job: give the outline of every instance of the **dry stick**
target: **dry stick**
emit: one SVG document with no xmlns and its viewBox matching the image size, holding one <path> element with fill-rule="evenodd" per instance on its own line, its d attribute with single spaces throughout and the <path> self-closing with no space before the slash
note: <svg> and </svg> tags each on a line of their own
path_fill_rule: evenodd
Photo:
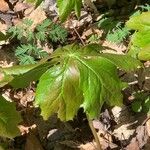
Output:
<svg viewBox="0 0 150 150">
<path fill-rule="evenodd" d="M 97 150 L 102 150 L 99 138 L 98 137 L 97 133 L 93 125 L 92 119 L 91 121 L 87 115 L 88 122 L 91 130 L 95 139 L 95 141 L 97 145 Z"/>
<path fill-rule="evenodd" d="M 73 27 L 73 28 L 75 32 L 79 38 L 83 46 L 84 45 L 85 47 L 85 44 L 83 40 L 78 32 L 74 26 Z"/>
</svg>

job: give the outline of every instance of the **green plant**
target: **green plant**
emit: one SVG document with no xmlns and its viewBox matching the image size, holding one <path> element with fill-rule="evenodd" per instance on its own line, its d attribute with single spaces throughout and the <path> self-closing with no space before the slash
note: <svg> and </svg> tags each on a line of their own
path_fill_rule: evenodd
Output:
<svg viewBox="0 0 150 150">
<path fill-rule="evenodd" d="M 130 34 L 130 33 L 128 28 L 123 26 L 123 23 L 118 21 L 113 18 L 109 17 L 111 18 L 104 17 L 106 18 L 103 18 L 99 21 L 98 21 L 97 25 L 99 28 L 104 30 L 105 37 L 107 41 L 118 44 L 124 41 Z"/>
<path fill-rule="evenodd" d="M 8 68 L 1 69 L 2 75 L 3 73 L 3 78 L 0 82 L 0 86 L 3 86 L 7 84 L 15 88 L 23 88 L 27 86 L 30 82 L 40 80 L 37 86 L 36 95 L 36 101 L 35 99 L 36 106 L 40 106 L 42 116 L 46 119 L 54 113 L 57 113 L 59 118 L 63 121 L 72 120 L 80 107 L 83 107 L 89 119 L 89 121 L 94 118 L 98 115 L 103 104 L 106 103 L 110 105 L 122 105 L 122 97 L 121 90 L 126 87 L 126 84 L 121 82 L 121 81 L 117 75 L 117 67 L 127 71 L 133 70 L 137 68 L 137 66 L 141 65 L 139 61 L 129 56 L 123 55 L 117 55 L 113 54 L 101 53 L 102 47 L 94 44 L 83 47 L 76 45 L 70 45 L 57 49 L 49 58 L 42 60 L 38 63 L 33 65 L 20 66 L 16 66 Z"/>
<path fill-rule="evenodd" d="M 134 94 L 135 99 L 132 104 L 132 110 L 136 112 L 145 112 L 149 114 L 150 112 L 150 97 L 148 91 L 147 93 L 145 92 L 139 92 Z"/>
<path fill-rule="evenodd" d="M 76 114 L 79 108 L 82 107 L 87 115 L 88 121 L 99 147 L 98 146 L 98 150 L 101 147 L 96 135 L 95 131 L 92 125 L 92 119 L 97 117 L 103 104 L 106 103 L 110 105 L 122 105 L 122 96 L 121 92 L 128 84 L 121 82 L 117 74 L 118 68 L 126 71 L 130 71 L 135 69 L 142 64 L 138 60 L 131 57 L 127 55 L 119 55 L 104 53 L 102 53 L 103 47 L 95 44 L 91 44 L 87 46 L 81 47 L 78 45 L 73 44 L 57 49 L 52 55 L 47 58 L 43 59 L 36 64 L 15 66 L 8 68 L 1 68 L 0 88 L 8 84 L 14 88 L 23 88 L 29 85 L 30 82 L 39 80 L 36 91 L 35 105 L 41 108 L 41 115 L 46 119 L 54 113 L 57 113 L 59 118 L 63 121 L 72 120 Z M 77 13 L 80 9 L 80 6 L 74 4 L 79 1 L 73 0 L 69 6 L 69 0 L 65 1 L 67 2 L 61 0 L 59 6 L 61 10 L 62 20 L 65 20 L 67 15 L 71 12 L 72 8 L 77 7 Z M 15 132 L 17 124 L 21 121 L 19 116 L 14 109 L 9 108 L 8 113 L 5 113 L 4 119 L 9 118 L 9 114 L 14 115 L 12 116 L 16 118 L 12 122 Z M 5 124 L 2 129 L 2 131 L 0 127 L 0 135 L 9 137 L 13 137 L 19 133 L 17 132 L 10 135 L 9 131 L 5 134 L 3 129 L 7 129 L 7 125 Z M 37 34 L 39 30 L 38 28 L 44 28 L 42 27 L 38 27 L 34 37 L 30 32 L 30 36 L 32 40 L 36 37 L 42 41 L 46 35 L 44 31 L 42 35 Z M 4 102 L 0 107 L 0 111 L 0 115 L 7 111 L 7 109 L 1 107 L 8 105 Z M 24 36 L 21 30 L 22 35 L 18 37 Z M 26 48 L 26 52 L 28 52 L 28 48 Z M 36 1 L 40 3 L 42 1 Z M 45 26 L 47 26 L 47 21 Z M 81 1 L 78 3 L 81 4 Z"/>
<path fill-rule="evenodd" d="M 117 25 L 113 30 L 108 32 L 106 38 L 106 40 L 110 41 L 110 42 L 119 44 L 120 43 L 122 42 L 126 39 L 127 35 L 128 37 L 130 33 L 128 29 L 129 28 L 123 27 L 121 27 L 121 23 L 117 24 Z"/>
<path fill-rule="evenodd" d="M 67 39 L 67 34 L 68 36 L 67 30 L 62 27 L 59 25 L 52 22 L 51 20 L 47 19 L 45 20 L 44 20 L 42 24 L 38 25 L 37 26 L 35 30 L 35 35 L 37 39 L 41 41 L 46 41 L 44 40 L 49 39 L 53 42 L 60 42 L 61 44 L 65 42 Z"/>
<path fill-rule="evenodd" d="M 48 59 L 45 59 L 40 62 L 36 64 L 32 65 L 18 66 L 16 66 L 8 68 L 0 68 L 0 87 L 3 87 L 9 83 L 9 85 L 15 88 L 23 88 L 27 86 L 28 86 L 31 81 L 37 81 L 40 77 L 53 63 L 53 60 L 50 64 L 50 62 L 44 62 Z M 20 133 L 18 127 L 17 127 L 20 122 L 22 121 L 20 113 L 17 111 L 16 110 L 15 104 L 12 102 L 7 101 L 2 95 L 2 92 L 0 95 L 0 136 L 8 137 L 9 138 L 13 138 L 19 135 L 20 135 Z"/>
<path fill-rule="evenodd" d="M 10 138 L 14 138 L 15 136 L 20 135 L 19 129 L 17 127 L 18 123 L 22 122 L 21 121 L 21 117 L 20 115 L 16 110 L 15 104 L 7 101 L 0 95 L 0 135 L 6 137 Z"/>
<path fill-rule="evenodd" d="M 138 7 L 142 8 L 142 11 L 150 11 L 150 5 L 148 4 L 141 6 Z"/>
<path fill-rule="evenodd" d="M 58 49 L 54 52 L 53 57 L 56 57 L 58 60 L 57 64 L 45 72 L 40 79 L 39 83 L 37 87 L 36 96 L 36 104 L 39 105 L 42 111 L 42 116 L 46 119 L 55 112 L 57 112 L 58 116 L 61 120 L 66 121 L 72 119 L 76 113 L 79 107 L 83 107 L 90 119 L 95 117 L 99 114 L 100 109 L 104 102 L 108 103 L 110 105 L 120 105 L 121 103 L 122 95 L 120 91 L 123 89 L 124 85 L 117 76 L 117 66 L 127 71 L 134 69 L 139 65 L 138 61 L 133 59 L 130 57 L 124 55 L 104 54 L 93 50 L 95 45 L 90 45 L 86 47 L 81 48 L 76 45 L 71 45 L 63 48 Z M 44 93 L 41 91 L 45 91 Z"/>
<path fill-rule="evenodd" d="M 149 19 L 150 15 L 150 12 L 145 12 L 141 14 L 136 16 L 131 17 L 131 19 L 125 23 L 129 29 L 135 30 L 135 33 L 132 35 L 131 40 L 129 46 L 129 50 L 128 54 L 134 57 L 136 57 L 140 59 L 141 60 L 150 60 L 150 23 Z"/>
<path fill-rule="evenodd" d="M 87 40 L 89 44 L 94 43 L 98 43 L 100 40 L 100 36 L 96 34 L 94 34 L 90 36 L 88 40 Z"/>
<path fill-rule="evenodd" d="M 37 47 L 38 43 L 48 42 L 52 41 L 53 42 L 58 42 L 63 43 L 66 41 L 67 35 L 67 31 L 59 25 L 54 23 L 50 20 L 48 19 L 44 20 L 41 24 L 37 25 L 33 32 L 33 30 L 31 27 L 33 23 L 33 21 L 28 19 L 24 19 L 22 24 L 15 26 L 10 27 L 8 31 L 8 32 L 11 36 L 11 38 L 15 38 L 15 37 L 19 40 L 20 44 L 21 45 L 17 47 L 15 51 L 15 54 L 20 62 L 20 64 L 33 64 L 37 62 L 37 60 L 38 60 L 48 55 L 47 53 L 40 48 Z M 29 44 L 26 44 L 27 43 Z"/>
<path fill-rule="evenodd" d="M 29 44 L 25 45 L 23 44 L 20 46 L 18 46 L 15 52 L 16 57 L 17 56 L 20 63 L 21 64 L 34 64 L 37 62 L 34 60 L 39 60 L 47 56 L 47 53 L 41 49 L 36 46 Z"/>
</svg>

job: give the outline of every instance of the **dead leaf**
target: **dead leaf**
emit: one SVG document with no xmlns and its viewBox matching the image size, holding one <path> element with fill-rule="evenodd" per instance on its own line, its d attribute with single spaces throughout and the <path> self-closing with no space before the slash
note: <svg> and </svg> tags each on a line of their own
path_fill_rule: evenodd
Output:
<svg viewBox="0 0 150 150">
<path fill-rule="evenodd" d="M 126 148 L 126 150 L 141 150 L 145 144 L 147 144 L 149 139 L 147 131 L 145 126 L 138 126 L 136 130 L 136 137 L 133 138 L 130 143 Z"/>
<path fill-rule="evenodd" d="M 0 5 L 0 11 L 3 12 L 7 12 L 9 9 L 8 3 L 4 0 L 1 0 Z"/>
<path fill-rule="evenodd" d="M 33 21 L 33 23 L 31 27 L 30 26 L 31 30 L 35 30 L 34 29 L 37 25 L 41 23 L 47 18 L 45 13 L 43 9 L 39 6 L 38 8 L 33 11 L 32 12 L 28 17 L 25 17 L 25 19 L 29 19 Z"/>
<path fill-rule="evenodd" d="M 28 4 L 20 2 L 18 2 L 14 7 L 14 11 L 17 12 L 23 11 L 30 7 Z"/>
<path fill-rule="evenodd" d="M 148 119 L 146 123 L 146 127 L 148 134 L 149 138 L 150 136 L 150 119 L 149 120 Z"/>
<path fill-rule="evenodd" d="M 109 48 L 107 49 L 105 49 L 104 52 L 109 53 L 122 54 L 124 54 L 124 50 L 125 52 L 127 48 L 124 44 L 119 44 L 119 45 L 115 43 L 107 42 L 109 41 L 104 41 L 103 45 L 101 45 Z"/>
<path fill-rule="evenodd" d="M 79 146 L 80 150 L 95 150 L 96 148 L 96 143 L 90 142 L 89 143 L 83 144 Z"/>
<path fill-rule="evenodd" d="M 126 150 L 140 150 L 138 142 L 135 137 L 134 140 L 133 138 L 131 142 L 126 148 Z"/>
</svg>

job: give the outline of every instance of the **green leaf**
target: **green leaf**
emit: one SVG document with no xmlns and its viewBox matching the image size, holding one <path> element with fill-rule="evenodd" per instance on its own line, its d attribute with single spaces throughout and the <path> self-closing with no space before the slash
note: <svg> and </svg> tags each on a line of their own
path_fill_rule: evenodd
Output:
<svg viewBox="0 0 150 150">
<path fill-rule="evenodd" d="M 30 71 L 38 66 L 40 64 L 35 64 L 37 65 L 26 65 L 16 66 L 5 68 L 0 68 L 0 87 L 2 87 L 6 85 L 7 84 L 12 84 L 12 86 L 18 87 L 21 85 L 20 84 L 27 85 L 30 80 L 31 82 L 31 77 L 33 78 L 34 76 L 33 75 L 30 77 L 28 79 L 28 82 L 26 82 L 25 82 L 22 77 L 22 79 L 20 78 L 27 74 Z M 15 84 L 12 83 L 16 83 L 16 85 Z M 19 84 L 19 86 L 17 86 L 18 84 Z M 20 86 L 23 87 L 25 86 Z"/>
<path fill-rule="evenodd" d="M 146 61 L 150 60 L 150 45 L 149 45 L 145 47 L 139 52 L 138 56 L 140 60 L 142 60 Z"/>
<path fill-rule="evenodd" d="M 9 75 L 7 75 L 3 72 L 0 71 L 0 88 L 6 85 L 13 80 L 13 76 Z"/>
<path fill-rule="evenodd" d="M 13 75 L 14 79 L 9 83 L 12 87 L 17 88 L 22 88 L 26 87 L 33 81 L 37 81 L 41 76 L 51 65 L 50 63 L 45 63 L 43 64 L 42 64 L 27 72 L 26 73 L 14 76 Z"/>
<path fill-rule="evenodd" d="M 150 17 L 150 12 L 144 12 L 140 15 L 131 17 L 129 21 L 126 22 L 127 27 L 130 29 L 141 31 L 150 30 L 150 22 L 149 15 Z"/>
<path fill-rule="evenodd" d="M 105 53 L 101 54 L 103 57 L 107 59 L 115 65 L 121 69 L 127 71 L 132 71 L 137 69 L 137 66 L 140 66 L 138 67 L 142 66 L 142 62 L 141 64 L 138 60 L 131 57 L 127 55 L 122 55 L 112 54 Z"/>
<path fill-rule="evenodd" d="M 149 116 L 150 112 L 150 96 L 146 96 L 148 97 L 144 97 L 143 111 L 148 113 Z"/>
<path fill-rule="evenodd" d="M 5 68 L 1 68 L 2 71 L 8 75 L 20 75 L 25 73 L 35 68 L 39 65 L 41 64 L 39 63 L 40 64 L 28 65 L 19 65 L 21 66 L 17 65 L 12 67 Z"/>
<path fill-rule="evenodd" d="M 29 83 L 33 81 L 37 81 L 44 72 L 53 65 L 55 64 L 55 61 L 48 62 L 44 62 L 47 60 L 45 58 L 45 60 L 33 65 L 25 65 L 15 66 L 7 68 L 1 68 L 1 72 L 2 72 L 5 78 L 7 78 L 7 75 L 10 79 L 11 80 L 7 80 L 6 85 L 8 81 L 9 85 L 15 88 L 23 88 L 29 85 Z M 2 79 L 3 83 L 6 79 L 3 81 Z"/>
<path fill-rule="evenodd" d="M 57 3 L 59 11 L 59 15 L 62 22 L 64 22 L 70 14 L 75 5 L 75 0 L 57 0 Z"/>
<path fill-rule="evenodd" d="M 132 110 L 135 112 L 141 112 L 142 110 L 142 101 L 136 101 L 132 103 Z"/>
<path fill-rule="evenodd" d="M 80 49 L 78 45 L 70 45 L 62 48 L 57 49 L 53 54 L 53 56 L 59 58 L 57 64 L 51 68 L 41 76 L 36 92 L 36 105 L 40 106 L 42 116 L 46 119 L 54 113 L 58 113 L 59 118 L 64 121 L 71 120 L 76 114 L 79 107 L 83 107 L 85 111 L 91 119 L 97 117 L 104 102 L 108 103 L 110 105 L 122 105 L 122 96 L 121 91 L 124 86 L 117 75 L 117 67 L 121 67 L 122 69 L 129 70 L 135 69 L 140 64 L 137 60 L 133 59 L 128 56 L 118 55 L 113 59 L 114 56 L 110 54 L 100 54 L 97 49 L 92 52 L 90 47 L 84 47 Z M 124 61 L 127 57 L 127 59 L 124 63 Z"/>
<path fill-rule="evenodd" d="M 0 32 L 0 41 L 3 41 L 8 39 L 9 37 L 9 35 L 5 35 L 4 33 Z"/>
<path fill-rule="evenodd" d="M 79 74 L 76 69 L 74 65 L 73 65 L 68 68 L 68 66 L 64 66 L 61 68 L 60 66 L 56 66 L 50 69 L 41 77 L 41 81 L 38 85 L 39 88 L 37 88 L 37 94 L 36 96 L 38 100 L 35 102 L 42 107 L 42 114 L 44 117 L 44 119 L 47 119 L 49 116 L 57 111 L 58 113 L 58 117 L 62 119 L 63 120 L 71 120 L 74 115 L 76 114 L 79 107 L 82 102 L 82 96 L 79 89 L 79 83 L 78 78 Z M 70 94 L 66 94 L 68 93 L 68 90 Z M 41 91 L 44 90 L 44 92 Z"/>
<path fill-rule="evenodd" d="M 79 19 L 80 15 L 82 3 L 82 0 L 75 0 L 75 9 L 74 7 L 76 15 Z"/>
<path fill-rule="evenodd" d="M 37 8 L 43 1 L 44 0 L 37 0 L 36 3 L 35 7 Z"/>
<path fill-rule="evenodd" d="M 0 97 L 0 136 L 2 136 L 10 138 L 14 138 L 16 136 L 20 135 L 19 128 L 18 130 L 17 124 L 21 122 L 21 118 L 20 114 L 16 111 L 15 104 L 7 101 L 1 96 Z"/>
<path fill-rule="evenodd" d="M 148 48 L 150 44 L 150 22 L 149 18 L 150 16 L 150 12 L 145 12 L 140 15 L 136 16 L 134 16 L 126 23 L 127 27 L 131 29 L 136 30 L 136 31 L 133 35 L 130 42 L 129 46 L 129 50 L 128 54 L 131 56 L 136 58 L 137 57 L 142 60 L 150 60 L 149 52 L 149 48 Z"/>
</svg>

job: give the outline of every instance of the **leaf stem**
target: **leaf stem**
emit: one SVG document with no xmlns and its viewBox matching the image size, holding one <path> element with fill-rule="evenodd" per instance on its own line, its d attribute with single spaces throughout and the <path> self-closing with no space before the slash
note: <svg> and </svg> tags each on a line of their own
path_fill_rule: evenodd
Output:
<svg viewBox="0 0 150 150">
<path fill-rule="evenodd" d="M 95 139 L 95 141 L 97 145 L 97 150 L 102 150 L 102 149 L 99 138 L 98 137 L 97 133 L 93 125 L 92 119 L 91 121 L 88 116 L 87 114 L 87 119 L 91 130 Z"/>
</svg>

